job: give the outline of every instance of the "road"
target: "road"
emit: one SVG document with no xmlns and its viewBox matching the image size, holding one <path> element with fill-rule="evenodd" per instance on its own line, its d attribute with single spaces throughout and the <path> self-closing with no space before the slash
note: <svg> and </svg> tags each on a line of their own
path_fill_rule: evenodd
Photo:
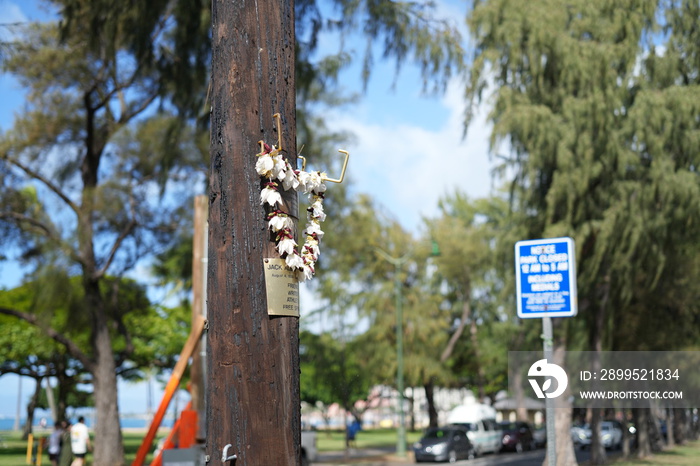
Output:
<svg viewBox="0 0 700 466">
<path fill-rule="evenodd" d="M 542 466 L 545 457 L 546 449 L 539 449 L 531 452 L 524 452 L 519 454 L 513 453 L 503 453 L 496 455 L 485 455 L 474 460 L 468 461 L 459 461 L 455 464 L 461 465 L 478 466 L 495 466 L 499 465 L 518 466 Z M 583 450 L 577 449 L 576 452 L 577 461 L 580 463 L 588 460 L 590 455 L 588 450 Z"/>
<path fill-rule="evenodd" d="M 361 465 L 366 466 L 404 466 L 413 462 L 408 459 L 400 459 L 384 451 L 378 450 L 368 451 L 356 450 L 351 454 L 348 462 L 343 461 L 341 452 L 321 454 L 317 462 L 313 462 L 313 466 Z M 515 453 L 506 453 L 485 455 L 474 460 L 465 460 L 459 461 L 453 464 L 465 466 L 498 466 L 502 465 L 513 466 L 542 466 L 546 450 L 540 449 L 531 452 Z M 578 463 L 588 461 L 590 455 L 588 450 L 575 449 Z"/>
</svg>

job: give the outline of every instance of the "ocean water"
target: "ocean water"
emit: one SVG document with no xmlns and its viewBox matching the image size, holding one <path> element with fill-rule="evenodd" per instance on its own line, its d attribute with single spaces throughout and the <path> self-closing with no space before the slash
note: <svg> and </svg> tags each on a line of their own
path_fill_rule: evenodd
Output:
<svg viewBox="0 0 700 466">
<path fill-rule="evenodd" d="M 149 424 L 146 419 L 141 418 L 127 417 L 121 419 L 120 424 L 122 428 L 148 428 L 150 424 Z M 13 429 L 15 421 L 14 418 L 0 418 L 0 431 L 8 431 Z M 173 423 L 172 419 L 163 419 L 161 426 L 164 427 L 172 427 Z M 34 428 L 41 428 L 40 423 L 42 418 L 34 418 Z M 93 421 L 91 417 L 86 415 L 86 423 L 88 427 L 92 427 Z M 53 424 L 51 419 L 47 418 L 47 428 L 51 428 Z M 26 419 L 20 419 L 20 429 L 24 426 Z"/>
</svg>

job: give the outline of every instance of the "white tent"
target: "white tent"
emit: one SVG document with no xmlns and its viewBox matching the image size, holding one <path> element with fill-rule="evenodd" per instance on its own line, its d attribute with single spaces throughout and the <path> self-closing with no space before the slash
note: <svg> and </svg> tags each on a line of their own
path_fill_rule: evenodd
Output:
<svg viewBox="0 0 700 466">
<path fill-rule="evenodd" d="M 458 423 L 473 423 L 483 419 L 496 419 L 496 410 L 491 406 L 484 404 L 478 403 L 473 395 L 465 397 L 463 404 L 456 407 L 450 412 L 447 418 L 447 422 L 451 424 Z"/>
</svg>

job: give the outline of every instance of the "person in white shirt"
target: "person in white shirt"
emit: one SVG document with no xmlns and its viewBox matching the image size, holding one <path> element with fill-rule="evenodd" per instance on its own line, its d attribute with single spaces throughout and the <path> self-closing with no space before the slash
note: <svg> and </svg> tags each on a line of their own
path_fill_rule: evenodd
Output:
<svg viewBox="0 0 700 466">
<path fill-rule="evenodd" d="M 54 430 L 51 434 L 48 440 L 48 450 L 49 458 L 51 462 L 52 466 L 57 466 L 61 448 L 62 438 L 65 426 L 65 421 L 62 421 L 61 423 L 54 426 Z"/>
<path fill-rule="evenodd" d="M 75 458 L 71 465 L 72 466 L 85 466 L 85 456 L 91 447 L 88 429 L 84 422 L 85 422 L 84 416 L 80 416 L 77 423 L 71 427 L 70 433 L 71 439 L 71 448 Z"/>
</svg>

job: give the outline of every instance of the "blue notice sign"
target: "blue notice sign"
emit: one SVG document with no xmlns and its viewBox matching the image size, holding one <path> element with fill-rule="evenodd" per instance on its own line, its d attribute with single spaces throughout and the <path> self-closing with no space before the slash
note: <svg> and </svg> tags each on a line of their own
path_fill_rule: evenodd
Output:
<svg viewBox="0 0 700 466">
<path fill-rule="evenodd" d="M 517 297 L 517 310 L 519 318 L 567 317 L 576 315 L 577 311 L 576 271 L 573 239 L 566 237 L 520 241 L 515 244 L 516 289 Z"/>
</svg>

